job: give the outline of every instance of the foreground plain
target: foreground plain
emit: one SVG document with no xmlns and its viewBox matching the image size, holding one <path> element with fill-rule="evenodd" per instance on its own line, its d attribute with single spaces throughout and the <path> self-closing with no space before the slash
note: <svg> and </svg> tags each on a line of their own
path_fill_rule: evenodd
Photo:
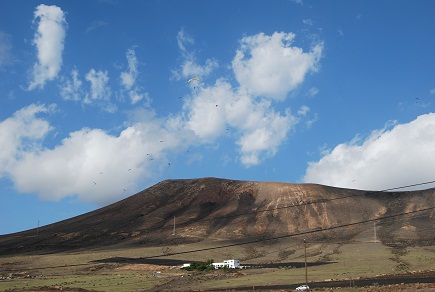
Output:
<svg viewBox="0 0 435 292">
<path fill-rule="evenodd" d="M 304 255 L 304 244 L 298 239 L 287 239 L 273 242 L 244 245 L 198 252 L 184 252 L 219 246 L 218 242 L 205 242 L 183 245 L 160 247 L 105 249 L 48 254 L 23 254 L 11 256 L 1 256 L 0 261 L 0 270 L 4 279 L 0 281 L 0 291 L 14 290 L 41 291 L 46 287 L 65 290 L 69 288 L 97 291 L 157 291 L 161 290 L 182 291 L 205 290 L 230 290 L 239 287 L 250 287 L 259 289 L 263 286 L 287 285 L 293 288 L 305 282 Z M 348 289 L 355 291 L 359 288 L 350 288 L 358 278 L 388 275 L 415 274 L 423 272 L 435 275 L 435 249 L 431 247 L 408 247 L 404 248 L 388 247 L 378 242 L 354 242 L 331 244 L 324 244 L 320 242 L 307 243 L 308 281 L 313 282 L 340 280 L 348 281 Z M 190 272 L 181 270 L 178 263 L 211 259 L 221 261 L 228 258 L 242 258 L 242 264 L 252 267 L 239 270 L 220 270 L 208 272 Z M 148 264 L 148 257 L 153 257 L 152 262 L 161 264 Z M 184 253 L 178 255 L 164 256 L 164 254 L 175 254 L 180 252 Z M 424 289 L 431 289 L 427 284 Z"/>
<path fill-rule="evenodd" d="M 11 291 L 179 291 L 206 290 L 210 291 L 245 290 L 292 290 L 305 282 L 305 257 L 307 261 L 308 284 L 315 289 L 328 289 L 332 287 L 354 290 L 353 286 L 366 286 L 377 291 L 392 284 L 408 283 L 413 288 L 430 289 L 435 281 L 435 189 L 404 192 L 368 191 L 336 188 L 320 185 L 241 181 L 211 178 L 164 181 L 121 201 L 82 215 L 36 229 L 0 236 L 0 290 Z M 179 269 L 182 264 L 194 261 L 206 261 L 211 259 L 218 262 L 228 259 L 239 259 L 246 269 L 191 272 Z"/>
</svg>

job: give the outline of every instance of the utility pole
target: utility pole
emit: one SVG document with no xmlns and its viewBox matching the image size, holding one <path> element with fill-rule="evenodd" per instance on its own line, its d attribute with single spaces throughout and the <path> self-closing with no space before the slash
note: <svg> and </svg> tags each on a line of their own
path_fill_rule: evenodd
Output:
<svg viewBox="0 0 435 292">
<path fill-rule="evenodd" d="M 376 244 L 377 240 L 376 227 L 376 221 L 373 222 L 374 226 L 374 241 Z"/>
<path fill-rule="evenodd" d="M 304 238 L 304 250 L 305 266 L 305 280 L 307 286 L 308 284 L 308 280 L 307 265 L 307 254 L 306 241 Z"/>
<path fill-rule="evenodd" d="M 39 226 L 40 222 L 38 219 L 37 232 L 36 236 L 39 236 Z"/>
<path fill-rule="evenodd" d="M 173 229 L 173 234 L 171 235 L 175 235 L 175 214 L 174 216 Z"/>
</svg>

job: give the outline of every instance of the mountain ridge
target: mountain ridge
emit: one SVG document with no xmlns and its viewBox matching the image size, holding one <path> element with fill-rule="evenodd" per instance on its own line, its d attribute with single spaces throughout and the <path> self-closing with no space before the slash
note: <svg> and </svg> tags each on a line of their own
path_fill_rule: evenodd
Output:
<svg viewBox="0 0 435 292">
<path fill-rule="evenodd" d="M 339 188 L 316 184 L 297 184 L 278 182 L 265 182 L 236 180 L 207 177 L 206 178 L 165 180 L 125 199 L 93 211 L 68 219 L 35 229 L 0 236 L 0 254 L 10 253 L 29 252 L 38 250 L 57 251 L 120 245 L 124 246 L 163 245 L 194 242 L 204 240 L 241 240 L 264 239 L 311 230 L 320 230 L 353 222 L 379 218 L 435 205 L 434 200 L 435 189 L 403 192 L 381 192 Z M 421 244 L 429 240 L 422 230 L 434 227 L 434 209 L 425 213 L 430 220 L 421 220 L 420 217 L 410 216 L 399 222 L 385 222 L 379 229 L 379 236 L 382 241 L 412 240 Z M 366 227 L 356 225 L 345 229 L 314 233 L 311 237 L 326 240 L 336 239 L 349 240 L 361 233 Z"/>
</svg>

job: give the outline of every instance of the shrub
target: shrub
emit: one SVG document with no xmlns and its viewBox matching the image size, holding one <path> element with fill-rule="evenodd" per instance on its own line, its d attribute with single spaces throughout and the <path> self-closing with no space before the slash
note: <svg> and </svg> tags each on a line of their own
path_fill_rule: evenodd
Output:
<svg viewBox="0 0 435 292">
<path fill-rule="evenodd" d="M 207 271 L 214 270 L 213 264 L 213 260 L 211 259 L 204 262 L 191 262 L 189 267 L 182 268 L 189 271 Z"/>
</svg>

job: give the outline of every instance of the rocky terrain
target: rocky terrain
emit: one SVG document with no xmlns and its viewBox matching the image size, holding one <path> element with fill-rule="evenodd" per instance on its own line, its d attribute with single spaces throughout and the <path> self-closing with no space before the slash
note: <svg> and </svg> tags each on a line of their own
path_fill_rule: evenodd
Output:
<svg viewBox="0 0 435 292">
<path fill-rule="evenodd" d="M 379 192 L 337 188 L 313 184 L 296 184 L 269 182 L 240 181 L 214 178 L 203 178 L 199 179 L 166 180 L 116 203 L 82 215 L 46 226 L 18 233 L 0 236 L 0 254 L 9 254 L 33 251 L 43 251 L 52 252 L 106 246 L 146 246 L 194 242 L 206 239 L 236 242 L 246 240 L 272 240 L 277 237 L 296 235 L 302 233 L 313 239 L 332 240 L 351 240 L 366 231 L 367 227 L 357 222 L 370 222 L 374 219 L 385 218 L 376 222 L 378 226 L 378 239 L 385 244 L 432 245 L 434 238 L 429 230 L 435 230 L 435 189 L 405 192 Z M 417 210 L 428 209 L 423 212 Z"/>
</svg>

